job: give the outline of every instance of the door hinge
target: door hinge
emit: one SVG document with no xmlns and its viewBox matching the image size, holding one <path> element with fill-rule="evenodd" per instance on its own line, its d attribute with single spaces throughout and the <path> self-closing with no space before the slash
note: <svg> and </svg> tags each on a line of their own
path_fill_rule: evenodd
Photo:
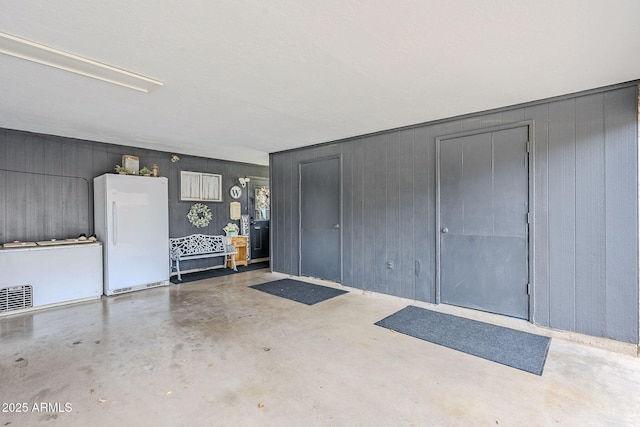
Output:
<svg viewBox="0 0 640 427">
<path fill-rule="evenodd" d="M 530 153 L 530 141 L 527 141 L 526 144 L 526 152 L 529 153 Z"/>
<path fill-rule="evenodd" d="M 531 288 L 530 283 L 527 283 L 526 288 L 527 295 L 530 295 L 531 293 Z"/>
</svg>

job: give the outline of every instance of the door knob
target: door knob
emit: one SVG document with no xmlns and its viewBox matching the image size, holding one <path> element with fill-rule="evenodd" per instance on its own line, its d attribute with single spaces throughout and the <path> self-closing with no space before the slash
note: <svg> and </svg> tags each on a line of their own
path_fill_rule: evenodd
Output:
<svg viewBox="0 0 640 427">
<path fill-rule="evenodd" d="M 335 229 L 340 229 L 340 224 L 337 224 L 332 227 Z"/>
<path fill-rule="evenodd" d="M 449 230 L 447 230 L 449 229 L 445 227 L 441 229 L 441 232 L 444 234 L 448 233 Z"/>
</svg>

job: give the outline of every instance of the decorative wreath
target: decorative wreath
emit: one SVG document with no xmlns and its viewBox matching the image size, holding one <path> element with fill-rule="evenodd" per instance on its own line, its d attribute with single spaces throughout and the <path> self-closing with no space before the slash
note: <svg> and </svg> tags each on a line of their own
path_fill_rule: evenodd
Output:
<svg viewBox="0 0 640 427">
<path fill-rule="evenodd" d="M 205 205 L 201 203 L 194 203 L 190 209 L 187 215 L 189 222 L 194 226 L 198 228 L 202 228 L 208 226 L 212 218 L 212 214 L 210 209 Z"/>
</svg>

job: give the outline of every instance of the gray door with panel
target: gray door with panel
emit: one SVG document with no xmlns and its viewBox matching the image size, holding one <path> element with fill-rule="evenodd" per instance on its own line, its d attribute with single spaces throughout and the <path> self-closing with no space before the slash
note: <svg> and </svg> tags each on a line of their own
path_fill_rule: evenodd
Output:
<svg viewBox="0 0 640 427">
<path fill-rule="evenodd" d="M 333 158 L 300 164 L 300 267 L 301 275 L 340 282 L 341 278 L 341 253 L 340 210 L 341 184 L 340 158 Z"/>
<path fill-rule="evenodd" d="M 529 297 L 528 293 L 529 263 L 528 215 L 529 205 L 528 126 L 513 128 L 441 140 L 439 147 L 439 214 L 440 240 L 439 261 L 441 302 L 525 319 L 529 318 Z"/>
</svg>

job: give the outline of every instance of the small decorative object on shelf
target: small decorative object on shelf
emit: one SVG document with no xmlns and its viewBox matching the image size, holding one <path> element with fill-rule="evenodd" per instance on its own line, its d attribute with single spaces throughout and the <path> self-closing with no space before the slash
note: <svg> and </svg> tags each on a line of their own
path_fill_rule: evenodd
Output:
<svg viewBox="0 0 640 427">
<path fill-rule="evenodd" d="M 154 177 L 159 177 L 159 168 L 157 164 L 153 164 L 152 167 L 152 171 L 151 175 Z"/>
<path fill-rule="evenodd" d="M 123 166 L 117 165 L 114 167 L 116 173 L 125 175 L 127 174 L 131 174 L 131 171 L 127 168 Z"/>
<path fill-rule="evenodd" d="M 122 158 L 122 165 L 128 169 L 130 174 L 138 174 L 139 172 L 139 158 L 138 156 L 128 155 L 123 155 Z"/>
<path fill-rule="evenodd" d="M 241 216 L 241 233 L 239 234 L 247 236 L 249 235 L 250 217 L 248 214 L 244 214 L 242 215 Z"/>
<path fill-rule="evenodd" d="M 151 170 L 146 167 L 144 167 L 140 169 L 139 174 L 145 176 L 150 176 L 152 172 Z"/>
<path fill-rule="evenodd" d="M 238 236 L 238 230 L 239 232 L 238 226 L 234 223 L 228 223 L 223 229 L 225 232 L 227 237 L 236 236 Z"/>
<path fill-rule="evenodd" d="M 188 220 L 194 227 L 201 228 L 208 226 L 212 218 L 212 214 L 210 209 L 205 205 L 200 203 L 196 203 L 192 205 L 192 206 L 187 215 Z"/>
</svg>

